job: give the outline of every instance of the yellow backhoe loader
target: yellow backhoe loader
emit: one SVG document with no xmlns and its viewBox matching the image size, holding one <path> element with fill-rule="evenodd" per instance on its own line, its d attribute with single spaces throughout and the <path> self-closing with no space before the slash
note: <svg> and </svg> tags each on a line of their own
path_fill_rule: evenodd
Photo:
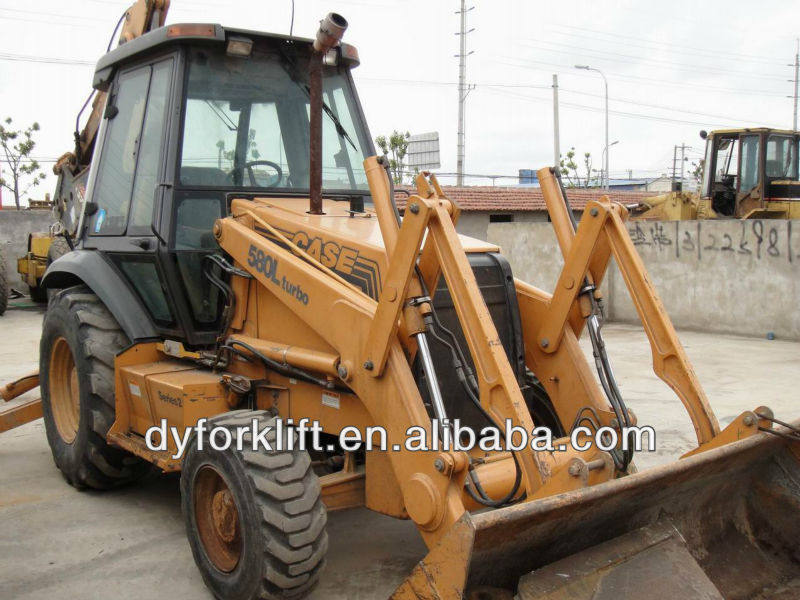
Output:
<svg viewBox="0 0 800 600">
<path fill-rule="evenodd" d="M 743 128 L 699 133 L 707 143 L 699 192 L 675 191 L 648 199 L 632 209 L 632 219 L 681 220 L 724 218 L 761 219 L 800 219 L 800 177 L 798 173 L 798 153 L 800 149 L 800 132 L 765 128 Z"/>
<path fill-rule="evenodd" d="M 27 253 L 17 259 L 17 270 L 23 282 L 27 284 L 31 298 L 35 302 L 46 303 L 48 298 L 42 280 L 47 267 L 56 259 L 72 249 L 76 238 L 78 221 L 82 212 L 92 157 L 106 99 L 106 94 L 93 89 L 77 116 L 74 134 L 74 149 L 61 155 L 52 168 L 57 178 L 55 193 L 52 202 L 47 194 L 46 200 L 38 203 L 52 209 L 55 221 L 46 232 L 32 232 L 28 234 Z M 119 29 L 118 45 L 122 45 L 155 28 L 163 26 L 169 9 L 170 0 L 137 0 L 122 16 L 112 36 L 112 41 Z M 80 117 L 92 101 L 91 111 L 83 128 L 79 128 Z"/>
<path fill-rule="evenodd" d="M 357 49 L 341 41 L 347 22 L 338 14 L 326 16 L 314 41 L 227 28 L 214 24 L 174 24 L 156 29 L 109 52 L 97 64 L 93 86 L 107 93 L 74 250 L 52 262 L 42 282 L 51 293 L 40 345 L 41 410 L 54 460 L 68 481 L 77 488 L 105 489 L 131 482 L 152 468 L 181 473 L 182 508 L 191 550 L 205 583 L 219 599 L 302 598 L 313 589 L 325 566 L 327 512 L 359 506 L 413 522 L 430 551 L 392 595 L 396 599 L 531 598 L 791 598 L 800 594 L 800 437 L 797 424 L 783 424 L 764 406 L 743 413 L 721 430 L 626 230 L 627 209 L 606 199 L 588 202 L 579 224 L 574 222 L 557 174 L 546 168 L 538 172 L 565 265 L 552 296 L 514 277 L 498 247 L 456 234 L 459 207 L 445 195 L 433 175 L 422 173 L 400 215 L 385 160 L 376 156 L 350 73 L 359 61 Z M 654 370 L 675 392 L 695 426 L 697 446 L 673 464 L 637 473 L 630 436 L 637 421 L 621 395 L 603 346 L 600 285 L 612 256 L 619 266 L 651 343 Z M 597 379 L 578 346 L 584 331 L 592 338 Z M 484 443 L 515 430 L 500 448 Z M 438 439 L 466 444 L 464 450 L 433 443 Z M 35 383 L 35 378 L 18 382 L 8 395 Z M 463 426 L 483 442 L 472 446 Z M 549 450 L 534 446 L 550 437 Z"/>
</svg>

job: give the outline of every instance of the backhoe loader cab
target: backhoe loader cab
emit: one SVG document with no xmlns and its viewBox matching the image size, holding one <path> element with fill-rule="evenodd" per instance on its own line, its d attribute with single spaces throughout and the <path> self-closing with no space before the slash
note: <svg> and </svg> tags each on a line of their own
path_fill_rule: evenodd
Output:
<svg viewBox="0 0 800 600">
<path fill-rule="evenodd" d="M 745 412 L 721 429 L 626 230 L 627 209 L 606 199 L 588 202 L 578 229 L 554 168 L 537 172 L 565 265 L 552 295 L 515 278 L 498 247 L 457 235 L 458 209 L 431 174 L 420 174 L 400 216 L 386 159 L 376 158 L 349 73 L 359 56 L 341 40 L 347 23 L 330 13 L 312 41 L 198 24 L 164 26 L 122 45 L 99 60 L 93 84 L 108 93 L 92 160 L 77 248 L 51 263 L 42 282 L 51 293 L 40 345 L 41 409 L 55 464 L 77 488 L 105 489 L 133 481 L 153 467 L 181 474 L 181 501 L 189 544 L 203 580 L 219 599 L 301 599 L 315 586 L 325 565 L 327 512 L 359 506 L 414 522 L 430 552 L 395 591 L 396 599 L 529 598 L 641 598 L 642 590 L 659 589 L 660 597 L 753 598 L 799 587 L 800 429 L 779 424 L 767 407 Z M 673 389 L 691 417 L 698 445 L 674 464 L 637 474 L 628 436 L 636 421 L 616 382 L 603 343 L 601 283 L 613 255 L 651 342 L 654 371 Z M 587 330 L 595 354 L 596 379 L 577 341 Z M 35 375 L 3 389 L 4 398 L 36 385 Z"/>
<path fill-rule="evenodd" d="M 701 134 L 706 140 L 706 151 L 700 193 L 700 213 L 704 204 L 720 217 L 749 218 L 800 218 L 800 182 L 798 178 L 798 151 L 800 147 L 800 134 L 796 131 L 754 128 L 750 129 L 722 130 Z"/>
<path fill-rule="evenodd" d="M 215 221 L 228 214 L 231 196 L 309 197 L 309 111 L 308 66 L 312 41 L 227 29 L 217 25 L 191 25 L 165 26 L 121 46 L 98 61 L 94 87 L 109 93 L 88 188 L 89 210 L 84 214 L 82 248 L 95 251 L 89 260 L 83 252 L 70 257 L 75 264 L 90 260 L 116 283 L 133 292 L 129 303 L 137 304 L 138 332 L 166 336 L 194 345 L 213 343 L 220 325 L 219 289 L 209 284 L 202 271 L 205 257 L 219 250 L 211 230 Z M 349 72 L 359 61 L 354 47 L 341 44 L 324 56 L 323 83 L 322 186 L 326 195 L 358 208 L 370 197 L 362 160 L 374 152 Z"/>
</svg>

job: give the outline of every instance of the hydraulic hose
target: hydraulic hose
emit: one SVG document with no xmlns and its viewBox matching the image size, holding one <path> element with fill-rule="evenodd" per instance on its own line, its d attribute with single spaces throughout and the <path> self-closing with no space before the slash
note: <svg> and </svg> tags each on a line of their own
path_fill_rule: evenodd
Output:
<svg viewBox="0 0 800 600">
<path fill-rule="evenodd" d="M 602 324 L 600 318 L 602 314 L 599 304 L 593 293 L 595 288 L 586 277 L 580 294 L 588 294 L 592 308 L 587 325 L 592 346 L 596 368 L 601 385 L 614 413 L 621 432 L 630 425 L 629 414 L 616 381 L 606 350 L 601 331 Z M 552 170 L 557 181 L 574 231 L 576 234 L 578 225 L 573 213 L 558 169 L 554 168 Z M 633 451 L 629 448 L 623 448 L 621 458 L 616 450 L 611 453 L 617 468 L 625 473 L 633 457 Z"/>
</svg>

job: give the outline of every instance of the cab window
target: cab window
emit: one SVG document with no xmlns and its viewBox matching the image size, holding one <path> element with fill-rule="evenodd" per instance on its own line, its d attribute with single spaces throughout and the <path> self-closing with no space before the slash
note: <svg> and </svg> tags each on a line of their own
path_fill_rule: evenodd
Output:
<svg viewBox="0 0 800 600">
<path fill-rule="evenodd" d="M 797 141 L 792 136 L 775 134 L 772 134 L 768 137 L 766 149 L 766 176 L 775 179 L 798 179 Z"/>
<path fill-rule="evenodd" d="M 172 58 L 155 64 L 136 68 L 121 74 L 106 109 L 107 131 L 103 145 L 102 155 L 94 188 L 93 199 L 99 208 L 93 218 L 91 233 L 95 235 L 122 235 L 126 233 L 130 212 L 132 229 L 150 229 L 157 176 L 161 155 L 160 151 L 165 121 L 169 82 L 172 66 Z"/>
<path fill-rule="evenodd" d="M 740 193 L 749 192 L 759 184 L 759 136 L 755 135 L 749 135 L 741 137 L 741 162 Z"/>
</svg>

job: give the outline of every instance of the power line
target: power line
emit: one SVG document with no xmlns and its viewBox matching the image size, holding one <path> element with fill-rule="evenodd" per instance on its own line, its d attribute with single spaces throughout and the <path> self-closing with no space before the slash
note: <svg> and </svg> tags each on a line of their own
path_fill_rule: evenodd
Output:
<svg viewBox="0 0 800 600">
<path fill-rule="evenodd" d="M 610 102 L 618 102 L 679 113 L 710 117 L 738 123 L 745 122 L 758 122 L 758 119 L 746 119 L 696 111 L 668 106 L 647 103 L 637 100 L 621 98 L 610 98 Z M 456 86 L 457 82 L 447 82 L 427 80 L 394 79 L 390 78 L 358 78 L 358 82 L 393 83 L 401 83 L 405 85 L 421 85 Z M 515 84 L 480 82 L 474 84 L 476 89 L 487 88 L 510 89 L 551 89 L 551 85 Z M 604 96 L 597 94 L 564 88 L 560 86 L 560 90 L 568 93 L 599 98 Z"/>
<path fill-rule="evenodd" d="M 42 16 L 52 18 L 77 20 L 82 21 L 90 21 L 107 23 L 106 19 L 95 18 L 84 16 L 71 15 L 48 12 L 43 12 L 20 9 L 0 7 L 0 11 L 12 12 L 37 16 Z M 2 16 L 3 20 L 9 17 Z"/>
<path fill-rule="evenodd" d="M 555 27 L 594 33 L 611 37 L 617 39 L 621 38 L 665 46 L 672 51 L 675 45 L 650 39 L 624 35 L 614 32 L 609 32 L 600 30 L 560 24 L 556 24 Z M 738 53 L 726 50 L 724 53 L 706 49 L 688 46 L 681 44 L 681 48 L 688 50 L 731 58 L 743 58 L 762 59 L 768 61 L 775 61 L 776 65 L 781 64 L 783 60 L 779 57 L 770 57 L 748 54 Z M 608 40 L 612 43 L 620 43 L 613 40 Z"/>
<path fill-rule="evenodd" d="M 80 23 L 61 23 L 53 21 L 44 21 L 40 19 L 29 19 L 17 17 L 3 17 L 1 21 L 14 21 L 19 22 L 34 23 L 39 25 L 60 27 L 59 28 L 67 27 L 83 29 L 95 29 L 95 27 Z"/>
<path fill-rule="evenodd" d="M 617 110 L 609 110 L 609 113 L 628 118 L 636 118 L 661 122 L 686 124 L 702 126 L 715 126 L 724 127 L 730 125 L 731 122 L 717 123 L 693 121 L 653 115 L 648 115 Z M 488 90 L 489 92 L 510 97 L 538 102 L 550 103 L 550 99 L 519 94 L 502 90 Z M 604 112 L 604 109 L 596 107 L 574 103 L 565 102 L 560 105 L 580 110 L 595 112 Z"/>
<path fill-rule="evenodd" d="M 689 88 L 693 90 L 702 89 L 717 91 L 730 92 L 739 94 L 763 96 L 778 97 L 782 97 L 786 94 L 760 90 L 725 88 L 701 84 L 676 82 L 630 75 L 620 74 L 612 74 L 608 79 L 623 81 L 629 81 L 642 84 L 661 87 L 665 86 L 674 87 Z M 503 57 L 506 61 L 500 60 L 499 63 L 519 68 L 524 68 L 537 71 L 551 72 L 552 67 L 567 69 L 572 72 L 574 66 L 557 63 L 527 59 L 522 60 L 517 57 L 507 57 Z M 547 69 L 539 67 L 533 66 L 535 64 L 544 65 L 548 67 Z M 516 63 L 507 60 L 514 60 L 519 61 Z M 520 61 L 525 64 L 519 64 Z"/>
<path fill-rule="evenodd" d="M 582 41 L 590 40 L 594 40 L 602 44 L 610 44 L 636 50 L 645 50 L 657 52 L 669 52 L 670 55 L 676 55 L 699 59 L 709 59 L 727 61 L 735 61 L 738 63 L 747 63 L 758 65 L 781 66 L 782 63 L 772 60 L 762 60 L 741 58 L 727 54 L 710 52 L 694 51 L 682 51 L 673 44 L 663 43 L 653 40 L 652 44 L 662 44 L 662 47 L 639 44 L 622 41 L 615 36 L 613 40 L 594 36 L 588 36 L 584 33 L 576 33 L 551 30 L 555 35 L 573 38 L 577 38 Z"/>
<path fill-rule="evenodd" d="M 96 62 L 60 58 L 56 57 L 47 57 L 18 55 L 14 54 L 0 53 L 0 60 L 4 61 L 19 62 L 28 62 L 54 64 L 71 65 L 89 65 L 94 66 Z"/>
<path fill-rule="evenodd" d="M 614 58 L 614 62 L 623 62 L 629 64 L 645 64 L 662 65 L 678 67 L 682 70 L 715 74 L 720 73 L 741 76 L 752 79 L 777 80 L 783 80 L 785 77 L 774 75 L 757 75 L 749 72 L 715 68 L 705 67 L 694 64 L 683 63 L 663 60 L 642 58 L 631 55 L 562 43 L 540 40 L 539 44 L 545 44 L 578 50 L 584 53 L 593 54 L 602 59 L 606 56 L 625 58 L 630 60 L 621 60 Z M 535 44 L 522 44 L 523 47 L 533 48 L 555 53 L 572 55 L 574 53 L 539 46 Z"/>
<path fill-rule="evenodd" d="M 610 101 L 641 106 L 685 114 L 689 114 L 709 117 L 723 119 L 733 122 L 758 122 L 758 119 L 744 119 L 720 115 L 712 113 L 707 113 L 655 104 L 644 103 L 637 100 L 632 100 L 621 98 L 615 98 L 611 97 Z M 603 95 L 562 88 L 560 89 L 568 93 L 594 97 L 601 98 Z"/>
<path fill-rule="evenodd" d="M 459 82 L 453 81 L 442 81 L 411 79 L 383 78 L 365 77 L 355 76 L 356 80 L 360 82 L 398 83 L 403 84 L 425 85 L 448 86 L 457 86 Z M 497 83 L 474 83 L 475 86 L 488 87 L 511 88 L 551 89 L 551 86 L 547 85 L 513 84 Z"/>
</svg>

